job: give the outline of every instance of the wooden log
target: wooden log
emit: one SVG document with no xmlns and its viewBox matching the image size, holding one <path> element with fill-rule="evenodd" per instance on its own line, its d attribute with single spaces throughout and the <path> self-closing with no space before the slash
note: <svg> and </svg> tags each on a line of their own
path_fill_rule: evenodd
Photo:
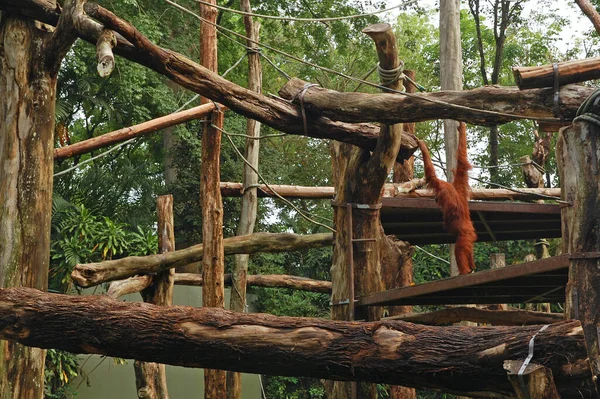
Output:
<svg viewBox="0 0 600 399">
<path fill-rule="evenodd" d="M 149 68 L 173 80 L 187 89 L 199 93 L 225 105 L 236 112 L 259 121 L 281 131 L 293 134 L 305 135 L 301 114 L 298 107 L 250 91 L 221 78 L 178 53 L 154 45 L 128 23 L 96 4 L 85 4 L 86 13 L 120 34 L 115 53 Z M 518 113 L 533 119 L 553 117 L 553 94 L 551 89 L 536 89 L 529 91 L 519 91 L 512 88 L 487 87 L 471 91 L 418 94 L 420 97 L 446 101 L 476 108 Z M 441 117 L 461 118 L 470 123 L 499 124 L 516 118 L 489 115 L 469 116 L 471 112 L 450 109 L 447 105 L 437 104 L 424 100 L 415 100 L 389 94 L 373 94 L 366 103 L 360 101 L 352 119 L 361 120 L 380 120 L 386 124 L 391 115 L 398 114 L 391 123 L 420 121 L 424 118 L 437 119 Z M 327 138 L 352 144 L 367 149 L 373 149 L 377 141 L 378 127 L 374 125 L 350 125 L 333 121 L 328 118 L 309 115 L 310 128 L 307 133 L 312 137 Z M 0 3 L 0 9 L 6 9 L 36 18 L 48 24 L 55 24 L 61 11 L 48 7 L 42 0 L 31 0 L 24 2 L 13 0 L 6 0 Z M 577 86 L 568 86 L 561 89 L 561 112 L 568 118 L 572 118 L 581 103 L 594 89 Z M 95 44 L 103 26 L 87 18 L 78 28 L 78 36 Z M 398 160 L 408 159 L 416 149 L 416 141 L 414 136 L 403 134 L 402 147 Z M 378 118 L 373 119 L 373 109 L 379 108 L 383 98 L 398 102 L 396 111 L 377 109 Z M 325 111 L 333 116 L 340 111 L 334 103 L 327 103 Z M 424 106 L 425 112 L 419 111 Z"/>
<path fill-rule="evenodd" d="M 560 399 L 553 377 L 552 370 L 541 365 L 532 363 L 528 364 L 522 375 L 518 374 L 524 362 L 522 361 L 508 360 L 504 362 L 504 367 L 507 372 L 508 379 L 512 385 L 514 389 L 518 399 Z"/>
<path fill-rule="evenodd" d="M 71 277 L 76 284 L 81 287 L 88 287 L 105 282 L 120 280 L 140 274 L 156 273 L 169 268 L 181 266 L 202 260 L 204 249 L 202 243 L 188 248 L 163 254 L 129 257 L 102 262 L 76 265 Z M 298 235 L 287 233 L 255 233 L 250 235 L 227 238 L 223 240 L 225 255 L 244 253 L 271 252 L 284 252 L 331 245 L 333 241 L 333 235 L 329 233 L 306 235 Z"/>
<path fill-rule="evenodd" d="M 207 307 L 224 308 L 224 285 L 223 281 L 224 267 L 223 232 L 223 204 L 220 189 L 220 161 L 222 132 L 224 121 L 224 113 L 218 109 L 211 114 L 211 123 L 203 124 L 201 137 L 202 141 L 200 180 L 200 188 L 202 215 L 202 233 L 205 255 L 202 259 L 202 270 L 205 283 L 202 292 L 202 306 Z M 218 73 L 218 44 L 216 27 L 218 11 L 215 7 L 217 0 L 207 0 L 208 4 L 200 4 L 200 14 L 202 18 L 200 25 L 200 64 L 213 73 Z M 226 373 L 222 370 L 204 369 L 204 399 L 223 399 L 226 394 Z M 210 102 L 209 98 L 202 96 L 202 103 Z"/>
<path fill-rule="evenodd" d="M 161 117 L 132 126 L 124 128 L 67 146 L 54 149 L 54 159 L 63 159 L 86 153 L 137 137 L 147 134 L 172 126 L 190 121 L 195 120 L 210 114 L 215 108 L 214 103 L 209 103 L 183 111 Z"/>
<path fill-rule="evenodd" d="M 136 380 L 136 387 L 139 398 L 158 399 L 169 399 L 165 365 L 153 362 L 143 362 L 137 361 L 133 363 Z M 173 195 L 162 195 L 157 198 L 158 239 L 159 253 L 163 253 L 172 252 L 175 248 L 174 224 L 173 209 Z M 140 292 L 144 301 L 145 302 L 161 306 L 169 306 L 173 304 L 173 286 L 175 270 L 171 268 L 162 271 L 158 273 L 151 279 L 151 283 Z"/>
<path fill-rule="evenodd" d="M 583 82 L 600 78 L 600 57 L 579 60 L 575 60 L 558 63 L 559 79 L 559 84 L 562 86 L 575 83 Z M 553 63 L 548 65 L 528 67 L 512 67 L 513 75 L 518 86 L 521 90 L 547 87 L 551 89 L 554 85 L 554 72 Z"/>
<path fill-rule="evenodd" d="M 364 323 L 237 313 L 215 308 L 165 307 L 144 303 L 123 302 L 106 296 L 72 296 L 46 293 L 28 288 L 0 289 L 0 337 L 17 341 L 25 345 L 66 350 L 75 353 L 92 353 L 190 367 L 217 368 L 253 373 L 364 381 L 437 389 L 478 398 L 514 398 L 514 393 L 503 369 L 504 360 L 523 359 L 527 356 L 529 340 L 541 326 L 512 327 L 431 327 L 396 321 L 384 321 Z M 580 324 L 577 320 L 553 324 L 536 336 L 534 361 L 552 370 L 562 399 L 591 398 L 589 387 L 592 381 Z"/>
<path fill-rule="evenodd" d="M 377 126 L 368 124 L 350 125 L 332 121 L 326 118 L 310 119 L 310 127 L 306 132 L 303 127 L 301 113 L 297 106 L 259 94 L 232 83 L 222 78 L 178 53 L 160 48 L 152 43 L 131 25 L 105 9 L 95 4 L 86 4 L 86 13 L 130 40 L 120 41 L 114 52 L 164 75 L 184 87 L 225 105 L 232 110 L 249 118 L 254 119 L 281 131 L 292 134 L 308 135 L 314 137 L 338 140 L 371 150 L 375 147 L 379 130 Z M 405 145 L 399 153 L 399 161 L 409 157 L 417 149 L 416 138 L 410 135 L 404 135 Z M 87 27 L 79 32 L 83 38 L 94 37 L 99 27 L 90 20 Z M 35 1 L 36 8 L 41 6 Z"/>
<path fill-rule="evenodd" d="M 327 281 L 314 280 L 302 277 L 287 275 L 247 275 L 247 285 L 250 286 L 274 288 L 283 288 L 331 294 L 331 282 Z M 113 281 L 110 285 L 106 295 L 116 298 L 125 295 L 139 292 L 148 287 L 152 281 L 151 275 L 143 275 L 129 278 L 125 280 Z M 201 274 L 193 273 L 176 273 L 174 276 L 174 284 L 188 286 L 202 286 L 204 281 Z M 232 285 L 232 274 L 224 274 L 224 283 L 227 287 Z"/>
<path fill-rule="evenodd" d="M 115 65 L 114 56 L 112 50 L 117 44 L 117 40 L 115 35 L 112 31 L 105 29 L 102 32 L 97 41 L 96 46 L 97 70 L 100 76 L 104 78 L 111 74 Z"/>
<path fill-rule="evenodd" d="M 589 18 L 593 25 L 596 31 L 600 34 L 600 16 L 597 11 L 594 5 L 588 0 L 575 0 L 575 2 L 580 8 L 585 15 Z"/>
<path fill-rule="evenodd" d="M 261 123 L 252 119 L 247 119 L 246 126 L 246 134 L 245 157 L 248 164 L 244 163 L 242 179 L 244 186 L 239 222 L 236 235 L 253 234 L 257 217 L 258 204 L 256 183 L 258 183 L 259 153 L 260 140 L 255 139 L 260 137 Z M 245 46 L 256 51 L 247 51 L 248 63 L 248 89 L 258 93 L 262 93 L 262 80 L 261 57 L 257 44 L 259 39 L 260 23 L 253 21 L 252 15 L 244 15 L 243 19 L 247 38 Z M 246 310 L 246 292 L 249 255 L 245 254 L 235 255 L 232 283 L 234 288 L 231 292 L 230 299 L 230 310 L 242 312 Z M 226 385 L 227 389 L 227 399 L 242 399 L 242 379 L 240 373 L 228 372 Z M 250 0 L 240 0 L 240 10 L 250 13 L 252 12 Z"/>
<path fill-rule="evenodd" d="M 600 305 L 600 285 L 591 282 L 600 281 L 600 270 L 598 266 L 598 252 L 600 248 L 600 229 L 598 223 L 600 219 L 600 190 L 598 184 L 600 180 L 600 162 L 598 158 L 598 149 L 600 145 L 600 126 L 580 120 L 568 128 L 560 129 L 556 150 L 560 179 L 563 189 L 562 199 L 572 205 L 562 208 L 563 253 L 583 253 L 590 252 L 589 256 L 572 257 L 569 269 L 569 279 L 566 292 L 566 314 L 569 318 L 581 320 L 594 375 L 600 375 L 600 348 L 598 330 L 600 326 L 595 311 Z"/>
<path fill-rule="evenodd" d="M 478 125 L 496 125 L 520 119 L 554 118 L 553 103 L 554 91 L 550 88 L 543 88 L 520 90 L 516 87 L 487 86 L 476 89 L 460 91 L 443 91 L 431 93 L 419 93 L 409 97 L 396 94 L 375 94 L 348 92 L 339 92 L 319 87 L 311 87 L 304 96 L 304 108 L 313 118 L 324 117 L 334 120 L 347 122 L 368 121 L 379 121 L 383 123 L 416 122 L 444 118 L 452 118 Z M 568 85 L 560 88 L 560 110 L 565 119 L 572 119 L 581 103 L 592 93 L 593 89 L 584 86 Z M 305 87 L 306 82 L 293 77 L 279 91 L 280 96 L 290 100 Z M 486 113 L 485 110 L 521 116 L 509 116 Z M 455 104 L 470 109 L 450 107 L 447 103 Z"/>
<path fill-rule="evenodd" d="M 448 325 L 465 321 L 503 326 L 516 325 L 525 325 L 546 324 L 558 322 L 565 319 L 563 314 L 540 312 L 517 310 L 491 310 L 468 307 L 454 307 L 426 313 L 415 313 L 392 316 L 385 319 L 388 320 L 401 320 L 414 323 L 430 325 Z"/>
<path fill-rule="evenodd" d="M 539 195 L 554 197 L 559 200 L 561 192 L 560 188 L 516 188 L 515 191 L 508 189 L 498 189 L 472 188 L 471 200 L 500 200 L 531 201 L 540 199 Z M 273 197 L 272 189 L 280 195 L 286 198 L 329 199 L 335 195 L 335 191 L 334 187 L 316 187 L 281 185 L 277 185 L 269 184 L 270 189 L 264 185 L 259 186 L 258 197 Z M 408 198 L 434 198 L 435 194 L 433 190 L 429 189 L 417 189 L 424 184 L 424 179 L 415 179 L 409 182 L 403 183 L 384 184 L 383 197 Z M 243 188 L 243 183 L 221 182 L 221 192 L 224 197 L 241 197 Z"/>
</svg>

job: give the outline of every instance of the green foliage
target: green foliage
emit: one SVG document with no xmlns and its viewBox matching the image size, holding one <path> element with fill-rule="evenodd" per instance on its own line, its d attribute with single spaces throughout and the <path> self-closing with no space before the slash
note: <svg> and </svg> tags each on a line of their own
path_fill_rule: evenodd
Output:
<svg viewBox="0 0 600 399">
<path fill-rule="evenodd" d="M 72 398 L 75 393 L 73 389 L 69 384 L 74 378 L 78 377 L 79 373 L 77 355 L 67 352 L 59 350 L 49 349 L 46 355 L 45 368 L 44 399 L 63 399 Z"/>
</svg>

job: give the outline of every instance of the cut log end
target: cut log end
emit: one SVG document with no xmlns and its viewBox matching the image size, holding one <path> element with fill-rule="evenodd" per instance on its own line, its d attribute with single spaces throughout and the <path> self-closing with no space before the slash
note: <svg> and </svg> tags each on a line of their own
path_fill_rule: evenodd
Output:
<svg viewBox="0 0 600 399">
<path fill-rule="evenodd" d="M 376 35 L 382 33 L 384 33 L 392 29 L 391 25 L 388 23 L 379 23 L 377 24 L 373 24 L 368 26 L 362 30 L 362 33 L 364 33 L 370 36 Z"/>
</svg>

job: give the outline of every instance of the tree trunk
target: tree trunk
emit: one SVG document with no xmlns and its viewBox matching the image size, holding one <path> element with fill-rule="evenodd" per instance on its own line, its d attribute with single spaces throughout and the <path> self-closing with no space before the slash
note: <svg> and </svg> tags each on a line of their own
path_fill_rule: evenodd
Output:
<svg viewBox="0 0 600 399">
<path fill-rule="evenodd" d="M 383 291 L 378 243 L 380 239 L 380 222 L 379 212 L 383 186 L 397 156 L 402 138 L 402 124 L 397 125 L 382 125 L 380 135 L 375 149 L 373 153 L 343 145 L 334 146 L 333 157 L 334 181 L 337 185 L 335 202 L 334 217 L 336 232 L 331 272 L 332 276 L 332 320 L 351 320 L 355 319 L 354 308 L 354 297 Z M 390 70 L 397 68 L 400 64 L 393 32 L 389 24 L 375 24 L 362 30 L 375 41 L 380 65 L 383 69 Z M 348 384 L 334 383 L 327 395 L 330 399 L 360 398 L 377 398 L 376 386 L 372 384 Z M 361 318 L 368 320 L 378 320 L 381 316 L 381 308 L 370 308 Z M 386 85 L 396 90 L 401 88 L 402 82 L 397 80 Z"/>
<path fill-rule="evenodd" d="M 220 191 L 220 165 L 221 133 L 218 129 L 223 127 L 224 114 L 221 110 L 212 112 L 210 124 L 206 123 L 202 130 L 202 155 L 200 188 L 201 194 L 202 218 L 202 233 L 205 255 L 202 259 L 202 267 L 204 283 L 202 294 L 202 306 L 207 307 L 224 308 L 224 284 L 223 280 L 224 268 L 223 227 L 223 206 Z M 200 27 L 200 48 L 201 64 L 211 72 L 218 73 L 217 42 L 216 22 L 218 10 L 210 5 L 200 4 L 200 13 L 204 20 Z M 222 370 L 204 369 L 204 399 L 222 399 L 226 394 L 226 373 Z M 201 102 L 208 103 L 210 99 L 203 97 Z M 217 0 L 208 0 L 209 4 L 215 5 Z"/>
<path fill-rule="evenodd" d="M 141 362 L 137 361 L 134 364 L 136 380 L 136 388 L 138 391 L 138 397 L 145 399 L 169 399 L 167 384 L 165 364 Z M 175 246 L 173 212 L 173 197 L 169 195 L 158 196 L 157 203 L 159 254 L 175 251 Z M 140 292 L 145 302 L 161 306 L 170 306 L 173 302 L 173 289 L 175 269 L 171 268 L 158 273 L 151 279 L 151 285 Z"/>
<path fill-rule="evenodd" d="M 260 141 L 249 137 L 260 137 L 261 123 L 255 120 L 247 119 L 246 136 L 245 157 L 249 164 L 243 164 L 243 194 L 240 217 L 237 232 L 237 236 L 253 233 L 257 216 L 258 196 L 257 191 L 258 176 L 256 171 L 259 165 L 259 145 Z M 257 50 L 248 53 L 248 89 L 258 93 L 262 93 L 262 70 L 260 56 L 255 41 L 259 40 L 260 24 L 253 22 L 252 16 L 244 15 L 244 22 L 247 39 L 246 46 Z M 249 255 L 245 254 L 235 255 L 235 262 L 232 277 L 232 287 L 230 301 L 230 307 L 232 311 L 244 312 L 246 308 L 246 290 Z M 227 399 L 240 399 L 242 395 L 241 373 L 227 372 Z M 240 7 L 242 11 L 251 12 L 250 0 L 241 0 Z"/>
<path fill-rule="evenodd" d="M 95 263 L 76 265 L 71 277 L 76 284 L 81 287 L 88 287 L 111 281 L 119 280 L 141 274 L 154 273 L 171 268 L 185 265 L 202 260 L 204 256 L 204 244 L 199 244 L 188 248 L 158 255 L 136 256 Z M 327 246 L 333 243 L 333 235 L 329 233 L 306 235 L 299 235 L 287 233 L 255 233 L 244 236 L 230 237 L 223 240 L 225 255 L 238 254 L 249 254 L 259 252 L 285 252 Z"/>
<path fill-rule="evenodd" d="M 24 286 L 45 290 L 48 284 L 48 277 L 53 178 L 53 142 L 57 72 L 62 58 L 73 41 L 64 36 L 56 39 L 40 24 L 28 19 L 24 19 L 9 12 L 3 12 L 0 17 L 0 103 L 0 219 L 0 287 Z M 44 369 L 45 351 L 37 348 L 25 347 L 13 341 L 2 341 L 0 345 L 0 399 L 42 398 L 44 390 Z M 48 1 L 49 6 L 56 6 L 55 1 Z"/>
<path fill-rule="evenodd" d="M 489 140 L 489 152 L 490 154 L 489 163 L 490 183 L 499 183 L 498 178 L 499 175 L 497 166 L 499 157 L 498 152 L 499 140 L 498 127 L 499 126 L 495 125 L 490 127 Z M 493 187 L 492 184 L 489 186 Z"/>
<path fill-rule="evenodd" d="M 263 314 L 244 314 L 216 308 L 165 307 L 144 303 L 123 302 L 104 296 L 72 296 L 46 293 L 26 288 L 0 289 L 0 337 L 14 339 L 26 345 L 61 349 L 76 353 L 93 353 L 190 367 L 219 368 L 245 372 L 344 380 L 356 380 L 435 389 L 476 397 L 514 398 L 514 393 L 503 369 L 503 361 L 527 357 L 531 337 L 540 330 L 540 326 L 480 327 L 435 327 L 416 325 L 399 321 L 384 321 L 364 323 L 304 318 L 280 317 Z M 533 361 L 551 369 L 562 399 L 591 398 L 590 386 L 592 380 L 580 322 L 572 321 L 553 324 L 536 336 Z"/>
<path fill-rule="evenodd" d="M 393 236 L 386 236 L 381 226 L 380 237 L 380 247 L 382 276 L 386 290 L 413 285 L 413 266 L 412 257 L 414 253 L 414 249 L 409 242 L 399 241 Z M 412 156 L 402 164 L 396 162 L 393 171 L 393 183 L 403 183 L 413 180 L 414 176 L 414 156 Z M 416 399 L 416 391 L 412 388 L 393 385 L 389 389 L 389 399 Z M 388 306 L 388 316 L 391 317 L 411 313 L 413 309 L 412 306 Z M 411 134 L 415 134 L 416 128 L 416 123 L 408 123 L 404 125 L 404 130 Z M 411 94 L 416 92 L 416 86 L 409 81 L 405 81 L 406 92 Z M 417 80 L 415 70 L 405 70 L 404 72 L 407 77 L 413 81 Z"/>
<path fill-rule="evenodd" d="M 582 121 L 574 123 L 571 127 L 561 129 L 556 148 L 561 183 L 563 187 L 563 199 L 572 205 L 562 209 L 563 253 L 598 252 L 600 247 L 600 231 L 598 224 L 600 213 L 600 164 L 597 150 L 600 145 L 600 129 L 597 125 Z M 600 287 L 596 283 L 600 278 L 597 255 L 592 257 L 574 257 L 571 261 L 566 296 L 566 314 L 568 318 L 581 320 L 594 376 L 600 375 L 600 355 L 598 329 L 598 318 L 595 311 L 600 305 Z"/>
</svg>

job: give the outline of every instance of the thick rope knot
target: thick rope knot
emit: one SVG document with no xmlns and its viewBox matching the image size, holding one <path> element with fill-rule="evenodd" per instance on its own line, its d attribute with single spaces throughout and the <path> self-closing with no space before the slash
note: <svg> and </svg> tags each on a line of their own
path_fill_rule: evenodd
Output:
<svg viewBox="0 0 600 399">
<path fill-rule="evenodd" d="M 400 60 L 400 65 L 393 69 L 387 70 L 382 68 L 378 62 L 377 69 L 380 79 L 382 85 L 386 86 L 396 82 L 397 81 L 405 78 L 404 72 L 404 63 Z"/>
</svg>

